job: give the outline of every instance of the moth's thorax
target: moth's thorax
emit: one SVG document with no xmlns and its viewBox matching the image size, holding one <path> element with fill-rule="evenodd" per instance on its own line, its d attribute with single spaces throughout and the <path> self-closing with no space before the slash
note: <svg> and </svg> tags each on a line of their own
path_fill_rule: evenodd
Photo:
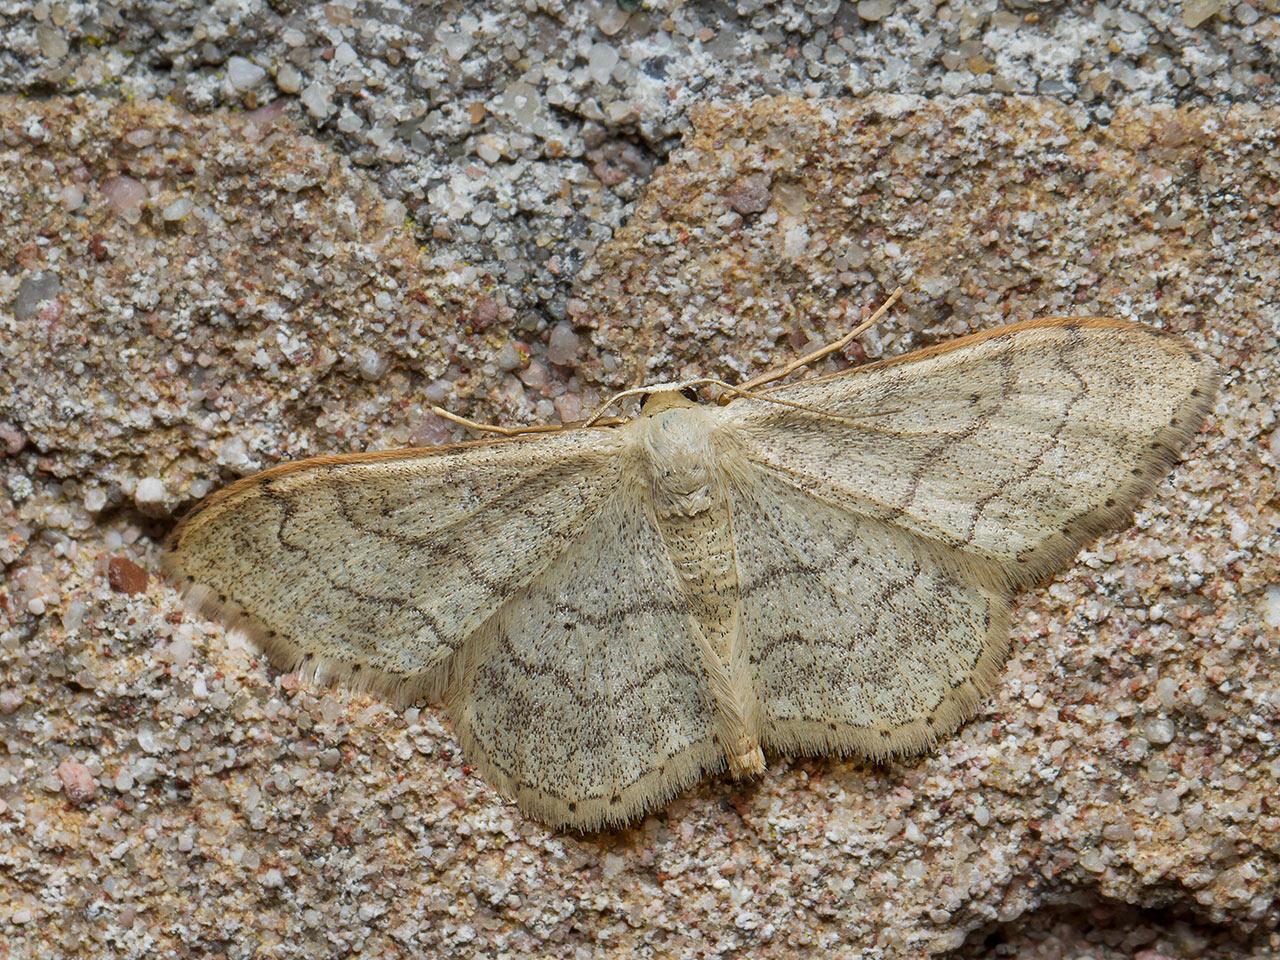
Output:
<svg viewBox="0 0 1280 960">
<path fill-rule="evenodd" d="M 670 405 L 642 418 L 643 440 L 657 505 L 659 512 L 689 516 L 706 511 L 712 505 L 715 470 L 711 439 L 711 423 L 706 411 L 685 401 L 687 405 Z"/>
</svg>

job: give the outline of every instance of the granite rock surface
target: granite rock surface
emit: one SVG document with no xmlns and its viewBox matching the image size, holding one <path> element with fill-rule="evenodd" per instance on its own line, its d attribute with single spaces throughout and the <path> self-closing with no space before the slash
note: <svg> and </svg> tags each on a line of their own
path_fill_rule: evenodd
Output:
<svg viewBox="0 0 1280 960">
<path fill-rule="evenodd" d="M 562 320 L 578 269 L 628 216 L 627 207 L 685 132 L 691 107 L 713 100 L 749 101 L 780 92 L 812 99 L 878 94 L 1040 96 L 1077 105 L 1104 124 L 1119 105 L 1150 103 L 1197 105 L 1276 100 L 1280 70 L 1280 0 L 1116 0 L 1106 3 L 906 0 L 743 0 L 691 3 L 680 0 L 495 0 L 418 4 L 394 0 L 345 0 L 335 3 L 55 0 L 15 0 L 0 6 L 0 91 L 41 95 L 111 90 L 136 99 L 167 99 L 198 113 L 219 107 L 256 109 L 283 95 L 299 104 L 299 119 L 368 172 L 387 196 L 401 201 L 424 227 L 420 240 L 431 249 L 461 256 L 495 276 L 512 306 Z"/>
<path fill-rule="evenodd" d="M 474 210 L 429 210 L 390 186 L 395 160 L 373 163 L 307 104 L 249 102 L 255 54 L 222 70 L 182 59 L 183 95 L 159 87 L 152 49 L 120 69 L 136 100 L 95 91 L 0 103 L 0 936 L 13 957 L 790 956 L 816 947 L 835 957 L 1197 958 L 1278 956 L 1280 717 L 1280 301 L 1280 115 L 1231 84 L 1262 62 L 1233 51 L 1187 107 L 1140 103 L 1160 96 L 993 97 L 934 85 L 852 101 L 761 97 L 650 112 L 654 140 L 601 139 L 596 160 L 574 153 L 570 177 L 516 180 L 538 209 L 604 226 L 574 259 L 550 222 L 528 213 L 538 273 L 515 279 L 462 233 Z M 181 605 L 157 574 L 157 545 L 180 511 L 217 485 L 287 458 L 449 440 L 462 432 L 430 413 L 430 404 L 505 423 L 575 419 L 615 388 L 697 373 L 739 380 L 842 333 L 900 283 L 904 303 L 822 371 L 1046 314 L 1119 315 L 1175 331 L 1218 362 L 1223 390 L 1198 442 L 1128 529 L 1104 539 L 1019 605 L 1011 661 L 977 716 L 929 756 L 885 765 L 775 758 L 757 784 L 709 781 L 628 830 L 577 837 L 526 820 L 469 771 L 440 713 L 428 705 L 398 712 L 365 697 L 307 688 Z M 1163 29 L 1193 45 L 1234 50 L 1247 4 L 1220 9 L 1208 36 L 1165 14 Z M 66 64 L 120 63 L 133 20 L 106 41 L 67 49 Z M 522 160 L 493 145 L 462 171 L 489 189 Z M 0 71 L 18 89 L 74 82 L 31 73 L 21 50 Z M 625 89 L 606 53 L 587 46 L 584 69 Z M 249 25 L 207 41 L 222 54 L 259 36 Z M 49 6 L 32 30 L 90 5 Z M 1260 29 L 1239 50 L 1276 42 Z"/>
</svg>

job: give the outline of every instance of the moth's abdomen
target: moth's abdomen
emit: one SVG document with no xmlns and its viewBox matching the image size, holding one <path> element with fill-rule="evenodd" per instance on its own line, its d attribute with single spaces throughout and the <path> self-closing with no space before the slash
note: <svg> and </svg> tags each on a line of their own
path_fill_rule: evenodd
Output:
<svg viewBox="0 0 1280 960">
<path fill-rule="evenodd" d="M 706 415 L 698 408 L 676 405 L 643 420 L 643 444 L 647 459 L 655 515 L 672 563 L 679 575 L 681 587 L 692 611 L 721 663 L 728 667 L 738 610 L 738 582 L 728 501 L 721 488 Z"/>
<path fill-rule="evenodd" d="M 717 488 L 708 491 L 708 508 L 690 515 L 675 511 L 657 511 L 661 533 L 692 614 L 706 642 L 705 659 L 719 718 L 717 736 L 732 774 L 739 776 L 760 773 L 764 767 L 758 736 L 758 711 L 748 660 L 742 640 L 738 570 L 728 500 Z"/>
<path fill-rule="evenodd" d="M 728 666 L 738 607 L 738 583 L 729 510 L 725 498 L 715 497 L 707 509 L 692 515 L 658 512 L 659 525 L 672 562 L 679 574 L 682 586 L 695 616 L 722 662 Z"/>
</svg>

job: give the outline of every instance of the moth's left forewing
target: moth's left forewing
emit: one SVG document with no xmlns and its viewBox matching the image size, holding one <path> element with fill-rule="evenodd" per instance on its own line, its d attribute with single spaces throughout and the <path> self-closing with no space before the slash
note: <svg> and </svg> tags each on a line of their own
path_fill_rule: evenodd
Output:
<svg viewBox="0 0 1280 960">
<path fill-rule="evenodd" d="M 437 699 L 454 679 L 450 665 L 476 629 L 572 545 L 585 518 L 597 514 L 615 493 L 628 450 L 623 434 L 586 430 L 451 447 L 315 458 L 284 465 L 242 480 L 207 499 L 184 518 L 168 540 L 163 568 L 200 612 L 248 635 L 281 668 L 409 700 L 423 694 Z"/>
<path fill-rule="evenodd" d="M 1084 543 L 1121 524 L 1138 501 L 1150 494 L 1192 440 L 1211 404 L 1218 379 L 1211 363 L 1179 339 L 1144 326 L 1103 318 L 1045 320 L 1008 326 L 834 376 L 787 385 L 770 392 L 769 397 L 810 408 L 801 410 L 760 399 L 740 399 L 729 406 L 726 424 L 748 461 L 807 493 L 866 517 L 892 523 L 957 555 L 1007 589 L 1021 588 L 1066 565 Z"/>
</svg>

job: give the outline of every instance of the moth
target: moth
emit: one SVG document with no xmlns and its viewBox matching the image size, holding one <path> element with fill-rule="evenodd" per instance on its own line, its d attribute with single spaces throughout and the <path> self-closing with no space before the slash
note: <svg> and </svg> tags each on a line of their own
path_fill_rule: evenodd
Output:
<svg viewBox="0 0 1280 960">
<path fill-rule="evenodd" d="M 1167 474 L 1208 413 L 1217 380 L 1211 363 L 1172 335 L 1117 319 L 1077 317 L 1014 324 L 832 375 L 778 385 L 771 377 L 725 391 L 722 404 L 702 403 L 686 382 L 640 388 L 646 401 L 636 418 L 438 447 L 314 458 L 278 466 L 210 495 L 180 522 L 168 541 L 164 568 L 202 612 L 246 633 L 278 668 L 407 700 L 442 700 L 470 764 L 525 812 L 552 825 L 589 830 L 633 820 L 707 774 L 760 775 L 769 755 L 830 754 L 877 758 L 921 752 L 970 716 L 1007 658 L 1011 597 L 1068 565 L 1083 544 L 1125 523 L 1130 511 Z"/>
</svg>

